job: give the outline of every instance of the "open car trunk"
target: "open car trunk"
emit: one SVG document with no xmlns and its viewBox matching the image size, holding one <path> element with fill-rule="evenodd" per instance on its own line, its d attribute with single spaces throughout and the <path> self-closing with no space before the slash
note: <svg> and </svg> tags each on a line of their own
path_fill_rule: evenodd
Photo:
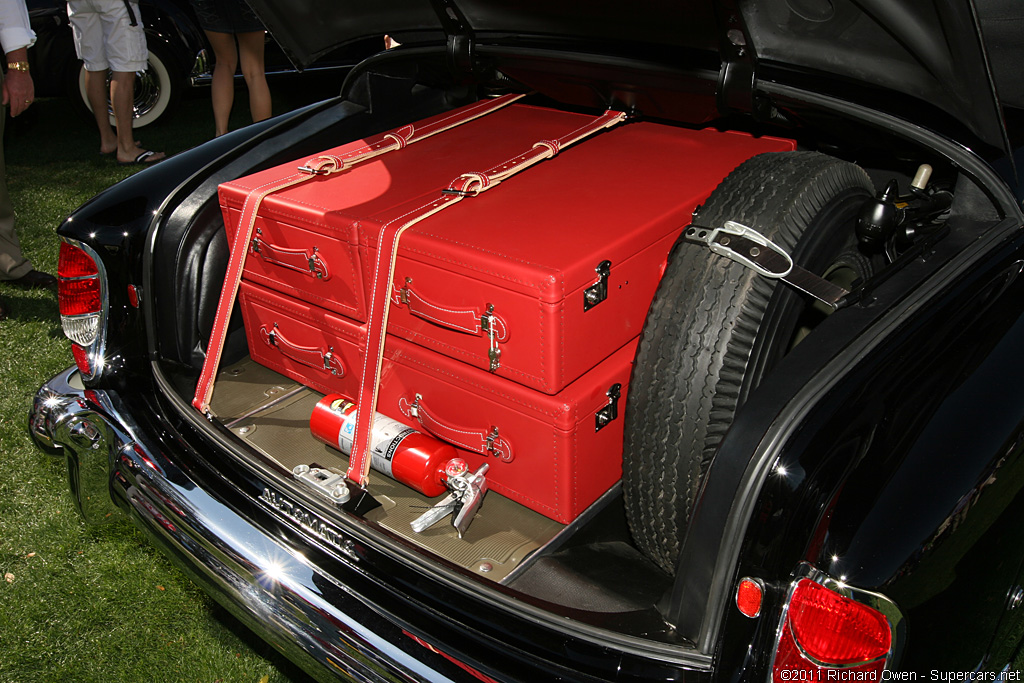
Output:
<svg viewBox="0 0 1024 683">
<path fill-rule="evenodd" d="M 814 348 L 808 375 L 825 367 L 821 348 L 840 349 L 869 322 L 863 315 L 844 326 L 844 310 L 862 308 L 880 286 L 890 302 L 915 286 L 899 275 L 924 252 L 938 254 L 916 278 L 922 278 L 1011 213 L 1003 192 L 984 185 L 991 172 L 953 147 L 917 131 L 880 133 L 869 122 L 831 110 L 821 127 L 793 128 L 744 124 L 696 126 L 652 119 L 626 123 L 563 150 L 469 203 L 491 201 L 467 224 L 455 208 L 412 227 L 398 255 L 422 270 L 439 269 L 446 257 L 466 273 L 469 253 L 501 252 L 518 264 L 553 242 L 583 275 L 558 285 L 572 294 L 551 300 L 559 325 L 512 332 L 495 368 L 486 331 L 461 342 L 449 329 L 432 337 L 429 322 L 404 310 L 401 292 L 389 298 L 395 316 L 385 344 L 379 413 L 447 444 L 475 471 L 486 462 L 491 485 L 465 529 L 454 528 L 450 515 L 418 532 L 412 522 L 445 499 L 373 470 L 364 496 L 338 502 L 337 487 L 352 487 L 349 456 L 313 433 L 310 420 L 326 397 L 356 401 L 373 295 L 369 279 L 379 240 L 365 225 L 378 227 L 462 171 L 479 171 L 564 131 L 502 136 L 493 160 L 468 166 L 459 155 L 482 148 L 466 123 L 468 143 L 443 150 L 438 178 L 399 166 L 420 154 L 412 144 L 358 171 L 364 198 L 305 189 L 290 205 L 280 196 L 265 200 L 247 250 L 247 270 L 209 404 L 213 432 L 230 444 L 231 456 L 274 481 L 259 501 L 329 547 L 333 542 L 328 525 L 355 526 L 471 592 L 503 596 L 505 607 L 543 615 L 549 625 L 633 646 L 642 641 L 708 665 L 711 648 L 694 646 L 709 627 L 677 631 L 671 596 L 685 558 L 680 550 L 710 464 L 746 405 L 782 361 L 799 368 L 802 348 Z M 154 239 L 153 254 L 177 254 L 175 259 L 153 259 L 157 369 L 185 411 L 205 359 L 228 258 L 227 235 L 237 236 L 245 200 L 260 182 L 326 150 L 346 150 L 405 125 L 457 112 L 442 91 L 417 86 L 396 96 L 392 81 L 370 75 L 355 89 L 361 102 L 338 102 L 311 113 L 304 126 L 261 143 L 262 159 L 256 166 L 240 157 L 204 186 L 190 189 L 192 205 L 171 214 Z M 456 418 L 505 399 L 522 414 L 556 412 L 570 397 L 581 417 L 526 438 L 484 418 L 482 449 L 429 429 L 408 406 L 421 397 L 409 375 L 423 376 Z M 720 228 L 729 220 L 751 227 L 824 282 L 846 291 L 831 306 L 711 249 L 702 228 Z M 588 121 L 601 111 L 564 107 L 538 96 L 515 106 L 532 116 Z M 312 257 L 326 254 L 325 235 L 339 242 L 349 261 L 325 278 Z M 621 175 L 594 192 L 609 143 L 621 139 Z M 273 242 L 299 227 L 316 234 L 312 248 Z M 491 427 L 517 449 L 505 460 L 487 442 Z M 390 98 L 403 118 L 373 117 L 370 103 Z M 778 98 L 813 121 L 808 103 L 786 90 Z M 572 158 L 571 172 L 590 176 L 586 186 L 555 182 Z M 652 257 L 625 277 L 619 263 L 647 250 Z M 566 346 L 562 340 L 602 311 L 607 317 Z M 587 292 L 603 282 L 609 298 L 587 309 Z M 727 546 L 736 552 L 742 537 L 705 550 L 708 565 Z M 418 285 L 426 275 L 399 272 L 388 285 L 399 291 L 404 278 Z M 615 241 L 629 246 L 628 256 L 600 257 Z M 564 357 L 564 365 L 540 364 L 553 347 Z M 931 164 L 930 177 L 910 187 L 920 164 Z M 500 295 L 481 295 L 477 320 Z M 552 348 L 535 345 L 546 334 L 563 335 Z M 760 309 L 755 315 L 736 310 L 736 299 Z M 658 190 L 638 203 L 635 194 L 653 186 Z M 349 354 L 340 373 L 331 359 Z M 611 276 L 602 275 L 601 261 L 611 261 Z M 472 289 L 465 277 L 451 291 Z M 800 198 L 825 186 L 819 199 Z M 491 260 L 476 271 L 497 272 Z M 878 139 L 861 145 L 866 130 Z M 436 138 L 460 139 L 452 130 Z"/>
</svg>

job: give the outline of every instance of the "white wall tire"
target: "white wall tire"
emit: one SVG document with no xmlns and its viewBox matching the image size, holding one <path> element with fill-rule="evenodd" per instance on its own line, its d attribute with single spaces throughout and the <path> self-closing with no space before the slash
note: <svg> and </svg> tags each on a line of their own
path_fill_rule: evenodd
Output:
<svg viewBox="0 0 1024 683">
<path fill-rule="evenodd" d="M 171 110 L 179 97 L 183 82 L 161 54 L 160 50 L 151 47 L 149 51 L 148 68 L 146 72 L 136 73 L 133 108 L 133 128 L 142 128 L 155 122 Z M 77 95 L 87 112 L 91 115 L 92 111 L 86 91 L 86 72 L 83 64 L 78 70 Z M 108 100 L 108 109 L 112 126 L 115 122 Z"/>
</svg>

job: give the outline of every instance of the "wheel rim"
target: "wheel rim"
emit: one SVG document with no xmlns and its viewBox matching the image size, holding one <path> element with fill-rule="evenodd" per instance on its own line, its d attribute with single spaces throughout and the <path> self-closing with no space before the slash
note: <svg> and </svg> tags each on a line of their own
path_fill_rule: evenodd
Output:
<svg viewBox="0 0 1024 683">
<path fill-rule="evenodd" d="M 133 117 L 133 128 L 139 128 L 154 122 L 166 111 L 171 99 L 170 89 L 171 85 L 170 74 L 163 61 L 150 52 L 147 71 L 135 73 L 132 109 Z M 86 84 L 86 71 L 83 65 L 79 73 L 79 89 L 81 98 L 88 110 L 92 111 L 88 98 Z M 111 125 L 116 125 L 111 104 L 108 96 L 107 109 Z M 111 75 L 108 71 L 106 79 L 106 92 L 109 92 Z"/>
</svg>

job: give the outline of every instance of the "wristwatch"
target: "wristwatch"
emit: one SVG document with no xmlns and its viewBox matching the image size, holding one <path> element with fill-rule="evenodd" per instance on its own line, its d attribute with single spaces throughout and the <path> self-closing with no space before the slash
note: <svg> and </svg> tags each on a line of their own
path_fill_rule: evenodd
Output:
<svg viewBox="0 0 1024 683">
<path fill-rule="evenodd" d="M 16 61 L 14 62 L 8 62 L 7 65 L 8 70 L 12 70 L 26 72 L 30 70 L 29 61 Z"/>
</svg>

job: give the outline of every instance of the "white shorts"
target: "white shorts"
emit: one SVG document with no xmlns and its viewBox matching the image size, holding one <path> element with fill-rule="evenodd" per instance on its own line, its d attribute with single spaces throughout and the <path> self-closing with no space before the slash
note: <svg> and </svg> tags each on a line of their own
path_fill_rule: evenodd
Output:
<svg viewBox="0 0 1024 683">
<path fill-rule="evenodd" d="M 146 39 L 138 5 L 133 2 L 131 8 L 136 20 L 137 26 L 131 26 L 129 12 L 123 0 L 68 0 L 68 16 L 72 26 L 76 51 L 88 71 L 104 71 L 108 69 L 119 72 L 137 72 L 146 70 L 148 58 Z"/>
</svg>

